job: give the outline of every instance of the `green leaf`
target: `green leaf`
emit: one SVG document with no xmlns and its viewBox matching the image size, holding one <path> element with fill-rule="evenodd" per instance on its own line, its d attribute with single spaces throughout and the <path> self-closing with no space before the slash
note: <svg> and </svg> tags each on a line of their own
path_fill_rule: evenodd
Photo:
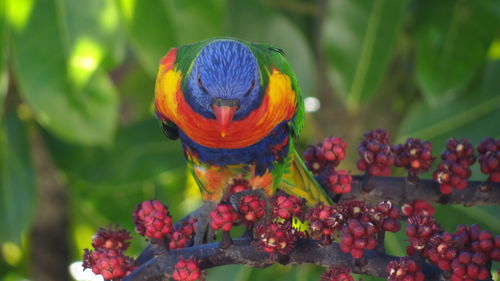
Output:
<svg viewBox="0 0 500 281">
<path fill-rule="evenodd" d="M 7 32 L 6 9 L 6 4 L 5 0 L 0 0 L 0 116 L 2 115 L 4 108 L 4 100 L 7 93 L 7 70 L 6 66 L 7 52 Z"/>
<path fill-rule="evenodd" d="M 131 126 L 118 131 L 115 143 L 112 147 L 90 147 L 65 144 L 56 138 L 46 136 L 47 144 L 53 155 L 57 164 L 72 180 L 90 185 L 88 188 L 100 189 L 104 187 L 115 188 L 119 186 L 129 186 L 136 187 L 145 181 L 153 179 L 162 173 L 178 169 L 186 170 L 180 144 L 166 139 L 162 132 L 158 121 L 151 117 L 146 120 L 138 122 Z"/>
<path fill-rule="evenodd" d="M 37 121 L 43 126 L 59 137 L 71 142 L 91 145 L 96 144 L 106 144 L 110 142 L 115 130 L 117 111 L 117 101 L 114 87 L 103 73 L 96 71 L 88 77 L 88 83 L 76 84 L 70 82 L 71 72 L 68 74 L 68 57 L 70 45 L 64 22 L 64 6 L 62 2 L 50 0 L 40 0 L 33 3 L 29 14 L 22 23 L 16 23 L 13 34 L 13 48 L 14 70 L 21 94 L 29 105 L 34 110 Z M 91 48 L 93 41 L 89 39 L 83 49 Z"/>
<path fill-rule="evenodd" d="M 197 41 L 206 40 L 207 38 L 224 35 L 223 29 L 225 16 L 227 9 L 227 0 L 175 0 L 173 1 L 166 1 L 170 17 L 175 27 L 176 37 L 177 41 L 176 44 L 182 44 L 191 43 Z"/>
<path fill-rule="evenodd" d="M 500 128 L 497 121 L 500 120 L 500 97 L 497 92 L 500 87 L 500 80 L 498 80 L 500 73 L 500 60 L 489 64 L 485 67 L 482 79 L 479 83 L 472 84 L 470 89 L 467 89 L 460 99 L 449 100 L 443 105 L 432 106 L 423 101 L 417 102 L 403 120 L 400 127 L 398 142 L 401 142 L 408 137 L 416 137 L 432 141 L 438 144 L 444 143 L 445 139 L 451 136 L 460 137 L 467 137 L 473 142 L 477 143 L 486 136 L 491 136 L 496 137 L 500 135 Z"/>
<path fill-rule="evenodd" d="M 118 5 L 115 1 L 101 0 L 88 0 L 84 1 L 74 0 L 64 0 L 58 5 L 63 5 L 64 11 L 61 21 L 61 36 L 67 36 L 66 40 L 69 46 L 68 59 L 68 64 L 69 78 L 76 86 L 80 88 L 88 82 L 90 77 L 98 70 L 101 65 L 106 65 L 107 68 L 115 67 L 123 60 L 125 52 L 125 43 L 122 29 L 121 28 Z"/>
<path fill-rule="evenodd" d="M 140 62 L 151 76 L 156 76 L 159 61 L 167 52 L 172 47 L 206 39 L 210 37 L 219 36 L 223 35 L 223 24 L 226 0 L 215 0 L 211 1 L 199 0 L 151 1 L 153 0 L 120 0 L 121 12 L 125 22 L 133 48 Z"/>
<path fill-rule="evenodd" d="M 120 10 L 125 23 L 132 46 L 140 62 L 150 75 L 155 76 L 160 59 L 166 54 L 169 49 L 175 46 L 177 32 L 170 17 L 166 6 L 165 1 L 147 0 L 120 0 Z M 182 24 L 189 24 L 189 22 L 185 22 Z"/>
<path fill-rule="evenodd" d="M 269 43 L 274 45 L 284 50 L 288 61 L 293 69 L 304 96 L 314 96 L 314 84 L 315 80 L 312 53 L 307 43 L 306 39 L 297 26 L 288 18 L 259 3 L 261 1 L 253 1 L 237 0 L 235 1 L 229 1 L 229 6 L 228 10 L 232 12 L 227 14 L 227 33 L 231 36 L 254 42 Z"/>
<path fill-rule="evenodd" d="M 468 225 L 475 224 L 479 224 L 481 228 L 489 230 L 494 233 L 498 233 L 500 231 L 500 227 L 497 221 L 497 215 L 500 210 L 500 206 L 480 206 L 466 207 L 458 205 L 450 205 L 444 206 L 440 205 L 436 205 L 436 218 L 446 231 L 453 232 L 458 224 L 464 224 Z"/>
<path fill-rule="evenodd" d="M 356 0 L 340 0 L 331 2 L 325 22 L 323 36 L 330 67 L 330 75 L 335 89 L 344 99 L 350 110 L 357 110 L 361 104 L 376 93 L 381 79 L 391 58 L 398 36 L 403 17 L 405 13 L 406 1 L 376 0 L 372 1 Z"/>
<path fill-rule="evenodd" d="M 454 92 L 469 81 L 475 72 L 484 61 L 489 47 L 498 29 L 498 15 L 494 15 L 498 10 L 498 1 L 492 0 L 473 1 L 461 0 L 431 1 L 416 1 L 418 10 L 416 22 L 416 38 L 417 42 L 416 65 L 416 74 L 417 80 L 428 102 L 435 104 L 444 97 Z"/>
<path fill-rule="evenodd" d="M 35 174 L 28 140 L 27 129 L 14 113 L 10 112 L 5 117 L 4 121 L 1 125 L 0 138 L 0 223 L 2 230 L 0 233 L 0 241 L 8 241 L 19 242 L 20 236 L 22 232 L 29 224 L 34 210 L 35 196 Z"/>
</svg>

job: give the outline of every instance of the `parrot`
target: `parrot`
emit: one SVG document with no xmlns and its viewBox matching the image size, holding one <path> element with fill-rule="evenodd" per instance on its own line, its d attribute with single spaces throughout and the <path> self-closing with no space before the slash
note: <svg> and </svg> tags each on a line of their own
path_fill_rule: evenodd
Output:
<svg viewBox="0 0 500 281">
<path fill-rule="evenodd" d="M 306 200 L 306 204 L 313 205 L 320 202 L 330 205 L 331 200 L 306 167 L 294 146 L 294 142 L 298 137 L 304 122 L 305 112 L 302 94 L 295 76 L 286 58 L 283 50 L 270 44 L 253 43 L 234 38 L 214 38 L 173 48 L 160 60 L 155 87 L 154 108 L 166 137 L 180 140 L 188 168 L 199 188 L 204 202 L 219 203 L 227 193 L 230 185 L 239 180 L 246 180 L 253 190 L 260 190 L 270 198 L 278 189 Z"/>
</svg>

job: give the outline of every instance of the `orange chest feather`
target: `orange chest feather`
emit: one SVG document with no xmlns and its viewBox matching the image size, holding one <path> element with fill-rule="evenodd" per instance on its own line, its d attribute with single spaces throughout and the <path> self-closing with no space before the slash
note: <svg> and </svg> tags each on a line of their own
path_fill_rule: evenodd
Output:
<svg viewBox="0 0 500 281">
<path fill-rule="evenodd" d="M 174 68 L 166 69 L 160 65 L 160 72 L 156 82 L 155 105 L 158 112 L 174 123 L 192 140 L 204 146 L 212 148 L 222 148 L 233 149 L 246 147 L 255 143 L 267 136 L 277 125 L 284 121 L 288 121 L 294 116 L 296 109 L 296 95 L 292 88 L 290 77 L 274 69 L 270 76 L 268 86 L 261 105 L 253 111 L 244 119 L 234 121 L 230 124 L 226 137 L 221 137 L 219 123 L 214 119 L 207 119 L 193 110 L 186 101 L 180 87 L 182 79 L 181 73 Z"/>
</svg>

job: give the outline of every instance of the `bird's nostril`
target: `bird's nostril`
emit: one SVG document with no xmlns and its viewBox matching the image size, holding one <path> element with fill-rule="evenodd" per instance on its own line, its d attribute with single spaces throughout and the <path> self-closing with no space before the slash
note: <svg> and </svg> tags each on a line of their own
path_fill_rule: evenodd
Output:
<svg viewBox="0 0 500 281">
<path fill-rule="evenodd" d="M 214 98 L 212 102 L 213 105 L 217 106 L 221 106 L 222 104 L 222 99 L 220 98 Z"/>
<path fill-rule="evenodd" d="M 212 103 L 215 106 L 221 107 L 222 106 L 235 107 L 239 107 L 239 100 L 237 99 L 227 99 L 217 98 L 213 98 Z"/>
</svg>

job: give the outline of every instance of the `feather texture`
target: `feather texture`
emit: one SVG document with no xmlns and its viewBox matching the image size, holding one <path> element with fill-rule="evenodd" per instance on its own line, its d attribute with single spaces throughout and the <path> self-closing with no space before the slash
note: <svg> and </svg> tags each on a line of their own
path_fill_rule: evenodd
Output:
<svg viewBox="0 0 500 281">
<path fill-rule="evenodd" d="M 180 137 L 189 167 L 206 201 L 220 201 L 229 186 L 235 179 L 247 179 L 254 189 L 263 189 L 267 195 L 271 195 L 277 188 L 306 199 L 309 205 L 321 201 L 329 204 L 329 199 L 305 167 L 293 146 L 293 139 L 298 136 L 303 125 L 304 109 L 302 94 L 293 73 L 281 49 L 265 44 L 256 44 L 229 38 L 220 38 L 178 47 L 171 50 L 160 62 L 156 83 L 155 98 L 155 108 L 157 116 L 163 123 L 164 132 L 171 138 Z M 222 132 L 220 111 L 216 114 L 213 107 L 226 106 L 232 106 L 231 115 L 225 115 L 224 132 Z"/>
</svg>

